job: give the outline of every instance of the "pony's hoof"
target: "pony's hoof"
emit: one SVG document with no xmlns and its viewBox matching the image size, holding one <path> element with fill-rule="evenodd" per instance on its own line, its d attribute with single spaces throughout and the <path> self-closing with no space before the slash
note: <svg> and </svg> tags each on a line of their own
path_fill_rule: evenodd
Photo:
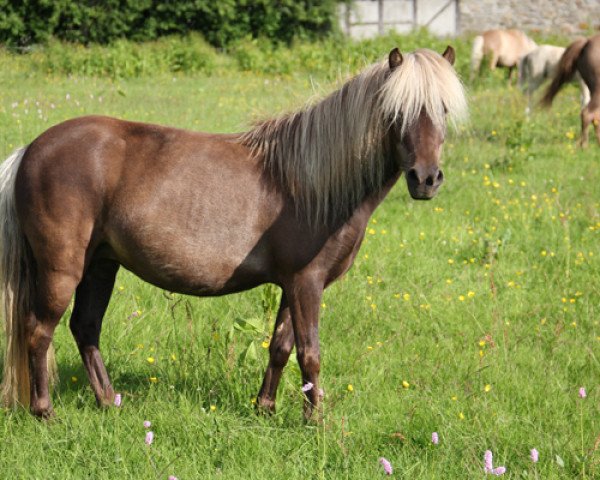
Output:
<svg viewBox="0 0 600 480">
<path fill-rule="evenodd" d="M 99 395 L 97 394 L 95 395 L 96 399 L 96 403 L 98 407 L 103 409 L 108 408 L 115 407 L 113 406 L 120 407 L 121 405 L 121 395 L 114 392 L 112 386 L 107 386 Z"/>
<path fill-rule="evenodd" d="M 311 404 L 309 406 L 305 405 L 304 410 L 303 416 L 306 424 L 309 425 L 319 426 L 323 425 L 324 420 L 323 415 L 323 410 L 321 404 L 316 407 Z"/>
<path fill-rule="evenodd" d="M 270 399 L 258 397 L 256 404 L 256 410 L 258 414 L 270 416 L 276 413 L 275 401 Z"/>
<path fill-rule="evenodd" d="M 117 406 L 117 407 L 120 406 L 120 402 L 116 402 L 115 400 L 115 396 L 113 394 L 112 396 L 102 397 L 97 397 L 96 400 L 97 406 L 102 409 L 105 409 Z"/>
<path fill-rule="evenodd" d="M 56 418 L 56 414 L 51 406 L 45 408 L 32 406 L 30 409 L 31 414 L 41 420 L 48 421 Z"/>
</svg>

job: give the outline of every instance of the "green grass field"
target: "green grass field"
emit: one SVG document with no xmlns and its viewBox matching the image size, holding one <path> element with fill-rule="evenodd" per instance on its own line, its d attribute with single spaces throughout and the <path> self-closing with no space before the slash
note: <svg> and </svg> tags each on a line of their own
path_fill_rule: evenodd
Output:
<svg viewBox="0 0 600 480">
<path fill-rule="evenodd" d="M 124 395 L 121 409 L 98 410 L 68 326 L 68 313 L 56 330 L 55 341 L 61 381 L 52 395 L 58 419 L 44 424 L 23 411 L 0 410 L 0 477 L 8 479 L 165 479 L 171 474 L 183 479 L 372 479 L 386 476 L 377 459 L 384 456 L 393 464 L 396 479 L 483 479 L 483 451 L 493 450 L 495 465 L 507 466 L 506 478 L 563 479 L 600 477 L 599 357 L 600 351 L 600 147 L 592 140 L 587 150 L 579 150 L 579 99 L 575 87 L 565 88 L 550 111 L 537 111 L 527 120 L 523 95 L 497 75 L 489 75 L 469 89 L 471 120 L 448 138 L 443 155 L 446 183 L 432 202 L 411 201 L 403 178 L 375 214 L 353 269 L 325 293 L 321 317 L 322 385 L 325 391 L 323 425 L 304 424 L 299 368 L 292 358 L 279 388 L 278 414 L 267 418 L 255 415 L 253 402 L 265 369 L 275 293 L 270 287 L 218 299 L 200 299 L 164 293 L 121 269 L 104 324 L 102 350 L 116 390 Z M 0 77 L 0 154 L 2 158 L 52 125 L 75 116 L 94 113 L 214 132 L 241 131 L 254 119 L 294 108 L 336 86 L 324 77 L 297 74 L 284 77 L 221 71 L 214 75 L 170 75 L 122 80 L 82 77 L 45 76 L 23 68 L 1 68 Z M 145 446 L 143 420 L 152 421 L 153 445 Z M 528 458 L 532 447 L 541 452 L 538 464 Z M 463 66 L 470 53 L 463 47 L 457 51 Z M 439 445 L 430 442 L 433 431 L 439 432 Z M 580 386 L 588 389 L 585 400 L 578 397 Z"/>
</svg>

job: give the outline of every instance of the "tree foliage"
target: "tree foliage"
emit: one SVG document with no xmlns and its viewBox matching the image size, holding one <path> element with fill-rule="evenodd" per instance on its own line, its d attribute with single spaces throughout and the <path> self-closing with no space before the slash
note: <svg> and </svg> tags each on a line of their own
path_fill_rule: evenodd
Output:
<svg viewBox="0 0 600 480">
<path fill-rule="evenodd" d="M 0 43 L 10 46 L 25 46 L 46 42 L 51 36 L 66 41 L 85 44 L 95 43 L 106 44 L 118 39 L 129 39 L 137 41 L 152 40 L 165 35 L 199 32 L 214 46 L 222 47 L 242 38 L 256 38 L 263 37 L 273 41 L 290 43 L 294 38 L 313 39 L 325 36 L 336 29 L 336 0 L 111 0 L 0 0 Z"/>
</svg>

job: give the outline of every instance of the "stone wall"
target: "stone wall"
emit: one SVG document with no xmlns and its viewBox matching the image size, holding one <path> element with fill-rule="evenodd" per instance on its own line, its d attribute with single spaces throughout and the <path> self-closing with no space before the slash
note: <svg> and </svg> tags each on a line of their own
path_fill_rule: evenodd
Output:
<svg viewBox="0 0 600 480">
<path fill-rule="evenodd" d="M 472 32 L 479 32 L 493 28 L 517 28 L 529 31 L 553 32 L 559 34 L 574 34 L 586 31 L 600 29 L 600 0 L 459 0 L 459 12 L 458 27 L 459 33 Z"/>
</svg>

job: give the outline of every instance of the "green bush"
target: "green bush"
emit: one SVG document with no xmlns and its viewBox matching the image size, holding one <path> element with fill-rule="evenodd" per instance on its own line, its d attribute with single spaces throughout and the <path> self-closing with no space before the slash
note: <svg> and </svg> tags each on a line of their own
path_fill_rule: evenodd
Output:
<svg viewBox="0 0 600 480">
<path fill-rule="evenodd" d="M 85 44 L 107 44 L 120 39 L 139 41 L 153 40 L 166 35 L 200 32 L 213 46 L 223 47 L 239 39 L 263 37 L 272 41 L 291 43 L 294 38 L 309 40 L 325 37 L 337 28 L 336 13 L 337 0 L 227 0 L 105 0 L 101 2 L 96 0 L 0 0 L 0 43 L 10 46 L 27 46 L 38 43 L 46 43 L 51 37 L 70 42 Z"/>
</svg>

